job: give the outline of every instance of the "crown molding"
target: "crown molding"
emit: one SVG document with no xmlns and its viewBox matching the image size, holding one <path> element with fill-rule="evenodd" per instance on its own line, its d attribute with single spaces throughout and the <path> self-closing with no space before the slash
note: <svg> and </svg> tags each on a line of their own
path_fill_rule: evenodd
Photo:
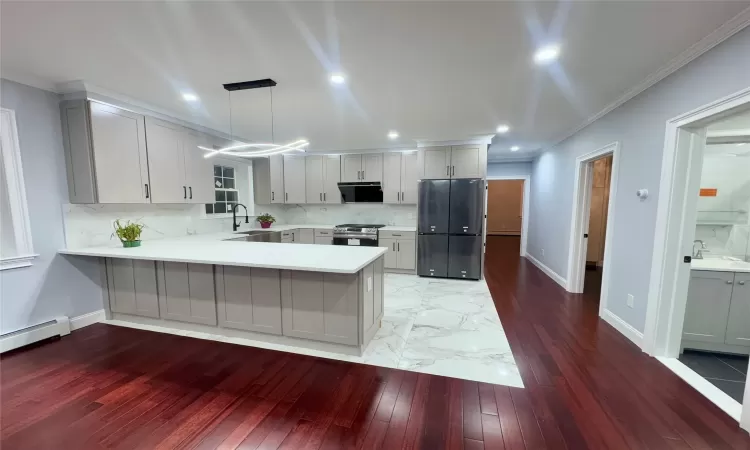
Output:
<svg viewBox="0 0 750 450">
<path fill-rule="evenodd" d="M 547 149 L 556 146 L 623 104 L 632 99 L 649 88 L 678 70 L 748 26 L 750 22 L 750 6 L 681 53 L 659 69 L 648 76 L 641 82 L 616 100 L 594 115 L 588 118 L 581 124 L 554 141 Z"/>
</svg>

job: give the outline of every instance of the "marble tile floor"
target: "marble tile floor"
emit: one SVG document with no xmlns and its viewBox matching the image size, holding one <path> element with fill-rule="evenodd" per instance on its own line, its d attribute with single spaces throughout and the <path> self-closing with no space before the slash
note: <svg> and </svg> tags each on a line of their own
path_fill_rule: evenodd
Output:
<svg viewBox="0 0 750 450">
<path fill-rule="evenodd" d="M 206 333 L 156 326 L 138 324 L 117 320 L 108 320 L 104 323 L 238 344 L 359 363 L 516 387 L 524 386 L 486 283 L 482 281 L 451 280 L 422 278 L 412 275 L 386 274 L 384 315 L 381 328 L 361 356 L 352 356 L 306 348 Z"/>
</svg>

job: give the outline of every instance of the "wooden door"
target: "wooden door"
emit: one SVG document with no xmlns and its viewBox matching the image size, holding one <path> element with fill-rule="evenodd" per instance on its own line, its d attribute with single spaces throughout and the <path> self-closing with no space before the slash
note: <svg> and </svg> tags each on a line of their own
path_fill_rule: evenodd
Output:
<svg viewBox="0 0 750 450">
<path fill-rule="evenodd" d="M 725 343 L 735 345 L 750 346 L 750 273 L 736 273 L 732 295 Z"/>
<path fill-rule="evenodd" d="M 285 203 L 284 198 L 284 156 L 280 154 L 278 155 L 273 155 L 269 157 L 269 172 L 271 197 L 270 202 L 273 203 Z"/>
<path fill-rule="evenodd" d="M 491 235 L 521 235 L 522 229 L 524 180 L 488 180 L 487 203 L 487 233 Z"/>
<path fill-rule="evenodd" d="M 480 151 L 482 151 L 482 146 L 476 145 L 464 145 L 462 146 L 455 146 L 451 147 L 450 163 L 451 167 L 451 178 L 481 178 L 483 172 L 480 163 Z"/>
<path fill-rule="evenodd" d="M 281 334 L 281 308 L 280 271 L 272 269 L 237 267 L 233 266 L 216 266 L 216 285 L 217 291 L 218 321 L 220 326 L 245 330 L 276 334 Z"/>
<path fill-rule="evenodd" d="M 146 129 L 148 156 L 151 184 L 151 203 L 187 203 L 187 182 L 185 174 L 185 164 L 183 152 L 184 128 L 168 122 L 146 117 Z"/>
<path fill-rule="evenodd" d="M 423 155 L 423 179 L 437 179 L 450 178 L 450 159 L 451 147 L 432 147 L 422 149 Z"/>
<path fill-rule="evenodd" d="M 400 203 L 401 189 L 401 171 L 402 157 L 400 153 L 386 153 L 383 157 L 383 180 L 382 184 L 383 194 L 383 203 Z"/>
<path fill-rule="evenodd" d="M 341 159 L 340 155 L 324 155 L 324 182 L 323 199 L 324 203 L 341 204 L 341 194 L 337 184 L 341 181 Z"/>
<path fill-rule="evenodd" d="M 284 155 L 284 173 L 285 203 L 292 204 L 302 204 L 306 203 L 306 173 L 305 156 L 293 155 Z"/>
<path fill-rule="evenodd" d="M 734 274 L 729 272 L 697 271 L 692 270 L 690 279 L 683 331 L 683 339 L 693 341 L 709 343 L 724 343 L 725 339 L 734 282 Z"/>
<path fill-rule="evenodd" d="M 317 155 L 313 156 L 306 156 L 305 161 L 306 169 L 305 173 L 306 193 L 306 203 L 312 204 L 323 203 L 324 181 L 324 163 L 323 156 Z"/>
<path fill-rule="evenodd" d="M 361 173 L 362 171 L 362 155 L 357 154 L 341 155 L 341 182 L 355 182 L 362 181 Z"/>
<path fill-rule="evenodd" d="M 591 264 L 603 265 L 604 251 L 605 244 L 610 185 L 612 162 L 612 155 L 593 162 L 593 175 L 590 207 L 587 250 L 586 261 Z"/>
<path fill-rule="evenodd" d="M 147 149 L 144 116 L 96 102 L 90 102 L 90 114 L 97 193 L 97 203 L 151 203 L 150 193 Z"/>
<path fill-rule="evenodd" d="M 362 180 L 372 182 L 383 181 L 383 153 L 376 153 L 374 154 L 366 154 L 362 155 Z"/>
<path fill-rule="evenodd" d="M 402 152 L 401 167 L 401 199 L 400 203 L 405 204 L 416 204 L 417 202 L 418 174 L 417 165 L 418 156 L 416 152 Z"/>
<path fill-rule="evenodd" d="M 213 148 L 211 141 L 211 137 L 197 131 L 187 129 L 184 134 L 183 156 L 185 164 L 186 183 L 188 187 L 188 195 L 187 202 L 198 204 L 213 203 L 215 199 L 214 189 L 213 160 L 205 158 L 206 151 L 197 147 L 202 146 L 208 148 Z"/>
</svg>

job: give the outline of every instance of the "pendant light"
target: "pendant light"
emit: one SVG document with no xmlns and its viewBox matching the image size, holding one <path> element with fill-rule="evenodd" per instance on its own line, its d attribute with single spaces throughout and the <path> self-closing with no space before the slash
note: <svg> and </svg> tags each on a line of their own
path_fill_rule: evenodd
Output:
<svg viewBox="0 0 750 450">
<path fill-rule="evenodd" d="M 248 158 L 263 157 L 295 151 L 300 152 L 305 152 L 305 148 L 310 144 L 307 140 L 302 139 L 286 144 L 276 144 L 274 134 L 273 88 L 277 83 L 271 79 L 258 80 L 226 84 L 222 85 L 229 93 L 229 114 L 230 136 L 234 142 L 232 123 L 232 92 L 238 90 L 242 90 L 262 88 L 268 87 L 270 92 L 271 132 L 271 143 L 247 143 L 235 144 L 219 149 L 208 148 L 203 146 L 199 146 L 200 149 L 207 151 L 203 158 L 210 158 L 219 154 L 225 154 Z"/>
</svg>

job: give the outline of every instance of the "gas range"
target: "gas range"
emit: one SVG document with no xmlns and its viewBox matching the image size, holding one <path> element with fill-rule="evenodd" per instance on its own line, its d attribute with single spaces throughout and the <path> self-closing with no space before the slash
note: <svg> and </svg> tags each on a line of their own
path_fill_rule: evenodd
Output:
<svg viewBox="0 0 750 450">
<path fill-rule="evenodd" d="M 382 224 L 341 224 L 333 228 L 333 245 L 340 245 L 369 246 L 378 246 L 378 229 L 386 226 Z"/>
</svg>

